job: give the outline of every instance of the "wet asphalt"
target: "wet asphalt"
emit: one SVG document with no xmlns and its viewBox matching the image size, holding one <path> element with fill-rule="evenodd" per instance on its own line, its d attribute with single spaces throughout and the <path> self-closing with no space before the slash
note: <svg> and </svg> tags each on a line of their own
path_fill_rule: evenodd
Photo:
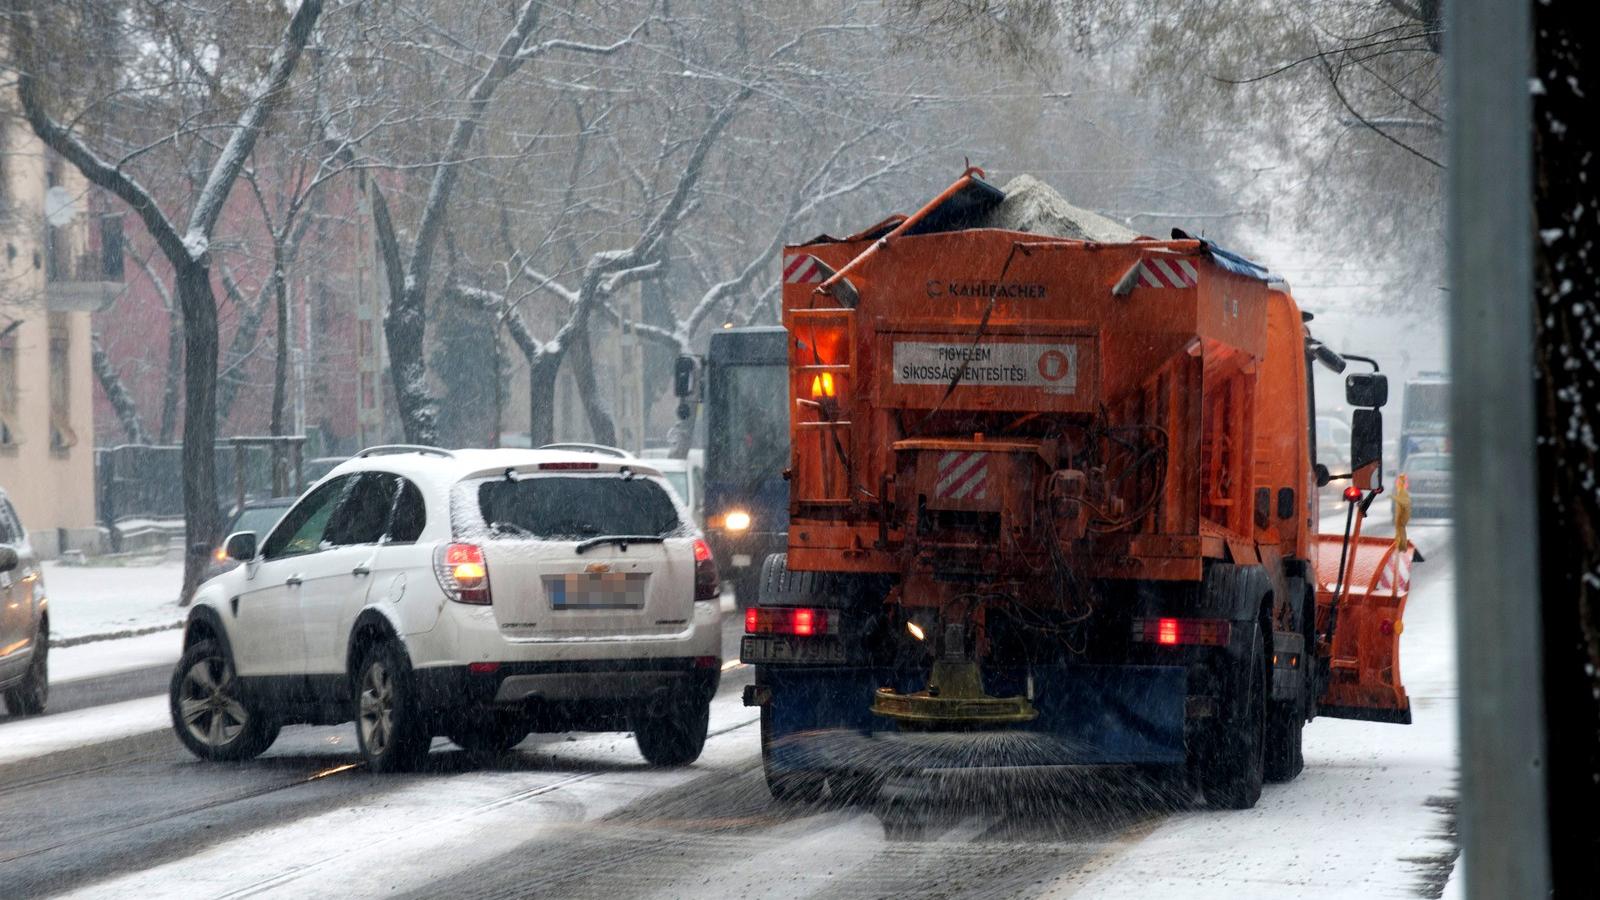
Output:
<svg viewBox="0 0 1600 900">
<path fill-rule="evenodd" d="M 813 803 L 776 802 L 763 784 L 756 728 L 745 725 L 734 736 L 750 746 L 736 764 L 642 796 L 578 827 L 540 830 L 512 851 L 462 870 L 441 859 L 437 881 L 403 896 L 470 898 L 568 897 L 613 900 L 674 897 L 1027 897 L 1114 863 L 1119 852 L 1190 802 L 1180 789 L 1111 771 L 1081 778 L 1060 794 L 1031 789 L 976 798 L 958 784 L 922 791 L 911 806 L 830 796 Z M 0 894 L 7 898 L 43 897 L 192 855 L 214 844 L 345 807 L 371 802 L 428 778 L 445 781 L 485 765 L 438 738 L 424 773 L 400 778 L 373 775 L 357 765 L 353 727 L 288 727 L 266 756 L 238 765 L 201 764 L 167 730 L 0 767 Z M 51 714 L 165 692 L 170 669 L 159 667 L 61 686 L 52 691 Z M 560 735 L 535 735 L 495 766 L 570 774 L 537 748 L 564 740 Z M 736 695 L 751 676 L 745 667 L 724 674 L 721 693 Z M 725 632 L 725 659 L 735 659 L 741 622 L 730 614 Z"/>
</svg>

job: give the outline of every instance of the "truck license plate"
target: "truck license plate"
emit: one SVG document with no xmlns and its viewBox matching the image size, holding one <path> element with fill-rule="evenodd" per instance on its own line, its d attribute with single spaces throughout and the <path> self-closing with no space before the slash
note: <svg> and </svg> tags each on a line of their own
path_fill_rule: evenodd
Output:
<svg viewBox="0 0 1600 900">
<path fill-rule="evenodd" d="M 845 659 L 843 647 L 838 640 L 827 638 L 799 638 L 770 635 L 747 635 L 742 638 L 740 657 L 742 662 L 749 664 L 787 663 L 814 664 L 844 663 Z"/>
</svg>

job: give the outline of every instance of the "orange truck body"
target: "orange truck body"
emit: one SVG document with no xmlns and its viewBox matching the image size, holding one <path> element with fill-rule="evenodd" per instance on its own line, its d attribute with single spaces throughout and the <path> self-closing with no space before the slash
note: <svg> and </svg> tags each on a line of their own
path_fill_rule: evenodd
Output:
<svg viewBox="0 0 1600 900">
<path fill-rule="evenodd" d="M 1182 658 L 1161 655 L 1188 636 L 1225 643 L 1259 627 L 1266 635 L 1271 696 L 1295 716 L 1322 714 L 1395 722 L 1411 721 L 1397 658 L 1412 550 L 1387 540 L 1356 535 L 1321 535 L 1306 319 L 1285 286 L 1254 265 L 1193 238 L 1101 243 L 963 225 L 949 210 L 990 188 L 973 169 L 923 209 L 842 239 L 820 239 L 785 249 L 781 317 L 790 339 L 789 549 L 773 586 L 807 585 L 822 606 L 850 592 L 875 594 L 807 617 L 843 634 L 843 650 L 762 649 L 777 637 L 747 635 L 743 656 L 758 667 L 747 701 L 767 707 L 762 740 L 774 789 L 815 761 L 783 743 L 849 719 L 851 730 L 879 729 L 871 717 L 811 710 L 869 684 L 907 681 L 904 650 L 882 650 L 927 623 L 959 623 L 988 685 L 1031 665 L 1025 683 L 1072 696 L 1066 707 L 1040 697 L 1039 720 L 1077 740 L 1101 740 L 1107 725 L 1070 721 L 1070 705 L 1087 709 L 1116 692 L 1081 687 L 1117 668 L 1133 684 L 1103 706 L 1124 713 L 1132 698 L 1179 693 L 1157 716 L 1175 716 L 1184 736 L 1226 699 L 1226 680 L 1197 673 L 1205 646 Z M 1102 761 L 1139 761 L 1140 741 L 1109 741 Z M 752 633 L 785 620 L 778 612 L 751 610 Z M 794 589 L 761 605 L 813 602 Z M 1354 474 L 1366 501 L 1375 487 L 1370 469 Z M 1056 668 L 1034 665 L 1046 652 L 1059 656 Z M 835 639 L 821 630 L 794 645 Z"/>
<path fill-rule="evenodd" d="M 787 278 L 782 295 L 783 323 L 789 335 L 792 455 L 787 567 L 790 571 L 888 576 L 885 602 L 900 616 L 965 617 L 981 635 L 994 607 L 980 598 L 1001 595 L 1012 615 L 1047 614 L 1070 619 L 1159 586 L 1201 585 L 1219 564 L 1260 572 L 1273 598 L 1265 616 L 1280 637 L 1276 666 L 1318 672 L 1320 714 L 1409 722 L 1409 702 L 1399 676 L 1399 646 L 1412 551 L 1388 539 L 1317 534 L 1320 518 L 1305 318 L 1287 288 L 1194 238 L 1100 243 L 983 228 L 918 231 L 919 218 L 971 186 L 972 171 L 915 218 L 893 218 L 858 235 L 788 247 L 784 261 Z"/>
</svg>

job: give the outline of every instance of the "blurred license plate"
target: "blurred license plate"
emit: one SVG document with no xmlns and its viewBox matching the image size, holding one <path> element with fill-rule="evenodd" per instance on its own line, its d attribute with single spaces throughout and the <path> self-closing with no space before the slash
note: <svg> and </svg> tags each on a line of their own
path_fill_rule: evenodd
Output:
<svg viewBox="0 0 1600 900">
<path fill-rule="evenodd" d="M 581 609 L 640 609 L 644 606 L 648 575 L 629 573 L 604 573 L 600 574 L 572 574 L 544 577 L 544 583 L 552 608 L 558 610 Z"/>
<path fill-rule="evenodd" d="M 741 644 L 741 661 L 747 663 L 843 663 L 845 659 L 842 645 L 837 639 L 821 637 L 804 638 L 770 635 L 744 635 Z"/>
<path fill-rule="evenodd" d="M 749 554 L 734 554 L 732 557 L 732 566 L 740 568 L 749 567 L 753 561 Z"/>
</svg>

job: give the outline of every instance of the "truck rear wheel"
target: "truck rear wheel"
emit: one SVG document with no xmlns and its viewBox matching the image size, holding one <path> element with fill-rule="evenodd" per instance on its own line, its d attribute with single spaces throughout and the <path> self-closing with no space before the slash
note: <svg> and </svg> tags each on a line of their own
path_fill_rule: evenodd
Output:
<svg viewBox="0 0 1600 900">
<path fill-rule="evenodd" d="M 1199 759 L 1199 779 L 1207 805 L 1215 809 L 1247 809 L 1253 807 L 1260 797 L 1264 780 L 1267 733 L 1268 659 L 1262 630 L 1258 624 L 1253 626 L 1250 649 L 1243 659 L 1232 662 L 1222 682 L 1224 690 L 1212 734 Z"/>
</svg>

